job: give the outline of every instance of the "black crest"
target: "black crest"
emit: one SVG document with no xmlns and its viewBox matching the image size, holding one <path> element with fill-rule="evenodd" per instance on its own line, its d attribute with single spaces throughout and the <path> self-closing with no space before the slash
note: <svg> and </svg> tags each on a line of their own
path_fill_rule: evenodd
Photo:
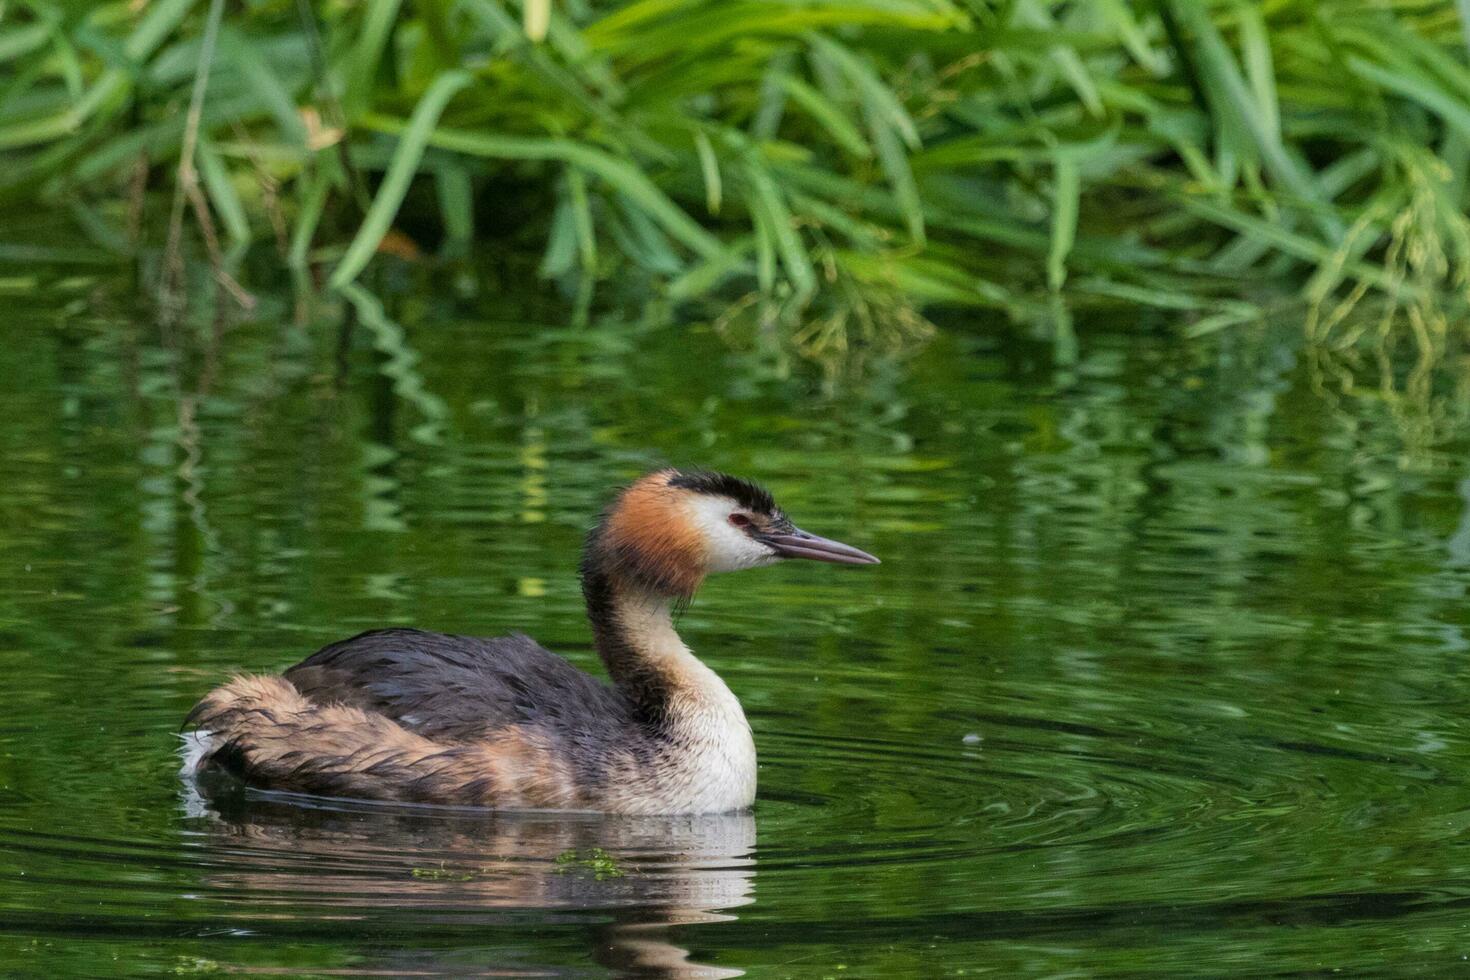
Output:
<svg viewBox="0 0 1470 980">
<path fill-rule="evenodd" d="M 678 471 L 668 482 L 669 486 L 688 490 L 699 493 L 723 496 L 733 499 L 743 507 L 757 513 L 772 515 L 777 514 L 777 505 L 769 492 L 753 482 L 718 472 L 704 471 Z"/>
</svg>

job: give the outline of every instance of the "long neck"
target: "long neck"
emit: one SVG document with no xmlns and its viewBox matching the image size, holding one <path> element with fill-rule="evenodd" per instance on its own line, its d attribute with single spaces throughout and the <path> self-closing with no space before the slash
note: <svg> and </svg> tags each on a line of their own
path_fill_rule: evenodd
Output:
<svg viewBox="0 0 1470 980">
<path fill-rule="evenodd" d="M 630 583 L 614 574 L 592 569 L 583 582 L 596 647 L 615 685 L 634 703 L 643 722 L 659 727 L 675 726 L 688 712 L 739 704 L 716 674 L 695 657 L 679 636 L 673 624 L 673 599 Z"/>
</svg>

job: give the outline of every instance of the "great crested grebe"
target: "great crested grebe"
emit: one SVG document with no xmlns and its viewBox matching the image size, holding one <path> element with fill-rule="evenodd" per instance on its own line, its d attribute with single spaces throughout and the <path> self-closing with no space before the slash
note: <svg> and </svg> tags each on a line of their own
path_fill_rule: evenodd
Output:
<svg viewBox="0 0 1470 980">
<path fill-rule="evenodd" d="M 484 639 L 404 629 L 375 630 L 329 645 L 279 676 L 241 676 L 214 690 L 195 707 L 184 724 L 195 726 L 185 772 L 221 768 L 253 786 L 342 797 L 517 809 L 566 809 L 632 814 L 714 813 L 743 809 L 754 801 L 757 756 L 742 706 L 720 678 L 692 654 L 674 630 L 673 610 L 691 599 L 707 574 L 764 566 L 789 557 L 847 564 L 878 563 L 864 551 L 796 529 L 765 489 L 729 475 L 668 469 L 646 475 L 623 492 L 588 536 L 581 567 L 582 586 L 595 644 L 613 682 L 608 686 L 522 635 Z"/>
</svg>

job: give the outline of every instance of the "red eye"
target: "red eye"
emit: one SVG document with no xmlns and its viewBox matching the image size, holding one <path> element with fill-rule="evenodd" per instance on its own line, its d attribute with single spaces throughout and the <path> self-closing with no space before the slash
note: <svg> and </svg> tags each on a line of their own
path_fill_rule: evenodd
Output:
<svg viewBox="0 0 1470 980">
<path fill-rule="evenodd" d="M 745 528 L 750 526 L 751 522 L 750 518 L 739 512 L 730 514 L 728 519 L 731 524 L 738 528 Z"/>
</svg>

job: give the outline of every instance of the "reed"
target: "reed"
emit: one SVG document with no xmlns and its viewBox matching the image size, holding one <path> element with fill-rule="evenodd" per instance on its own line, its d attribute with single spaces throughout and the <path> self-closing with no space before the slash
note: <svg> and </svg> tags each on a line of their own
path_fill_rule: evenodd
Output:
<svg viewBox="0 0 1470 980">
<path fill-rule="evenodd" d="M 1067 309 L 1091 302 L 1159 308 L 1200 334 L 1256 319 L 1284 294 L 1305 303 L 1310 336 L 1328 346 L 1404 336 L 1424 358 L 1465 340 L 1455 315 L 1470 283 L 1470 224 L 1465 217 L 1470 108 L 1464 13 L 1453 2 L 1320 0 L 1059 3 L 1046 0 L 525 0 L 524 6 L 493 0 L 232 1 L 217 24 L 204 0 L 125 0 L 96 4 L 9 0 L 0 12 L 0 208 L 64 208 L 105 253 L 124 262 L 167 241 L 168 213 L 153 197 L 193 203 L 195 236 L 229 277 L 246 251 L 274 252 L 282 266 L 318 269 L 340 291 L 378 261 L 397 226 L 431 227 L 431 252 L 454 258 L 499 238 L 540 252 L 539 274 L 583 302 L 610 283 L 641 282 L 673 301 L 712 299 L 818 346 L 909 336 L 927 307 L 998 308 L 1067 343 Z"/>
</svg>

